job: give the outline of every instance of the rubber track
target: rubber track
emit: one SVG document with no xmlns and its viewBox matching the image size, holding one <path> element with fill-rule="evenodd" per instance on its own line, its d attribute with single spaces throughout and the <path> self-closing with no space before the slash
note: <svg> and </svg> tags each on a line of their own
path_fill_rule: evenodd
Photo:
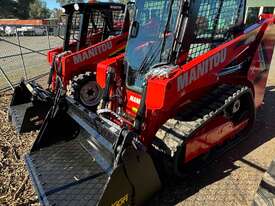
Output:
<svg viewBox="0 0 275 206">
<path fill-rule="evenodd" d="M 171 157 L 173 157 L 179 146 L 184 143 L 187 139 L 192 137 L 195 132 L 202 128 L 211 120 L 215 118 L 218 114 L 224 113 L 225 109 L 240 97 L 244 94 L 249 92 L 249 88 L 245 86 L 220 85 L 214 90 L 210 92 L 197 101 L 193 102 L 192 105 L 186 107 L 183 113 L 176 117 L 167 121 L 156 134 L 156 137 L 161 140 L 164 145 L 160 146 L 159 144 L 155 145 L 158 150 L 167 154 Z"/>
</svg>

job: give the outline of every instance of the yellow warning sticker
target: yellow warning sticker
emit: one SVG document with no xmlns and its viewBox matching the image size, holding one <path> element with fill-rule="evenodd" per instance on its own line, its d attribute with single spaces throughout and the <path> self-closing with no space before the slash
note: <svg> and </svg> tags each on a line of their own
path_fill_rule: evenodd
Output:
<svg viewBox="0 0 275 206">
<path fill-rule="evenodd" d="M 137 113 L 138 109 L 136 107 L 132 107 L 132 111 L 136 113 Z"/>
<path fill-rule="evenodd" d="M 121 206 L 125 205 L 128 201 L 128 194 L 127 194 L 124 196 L 119 200 L 113 203 L 112 206 Z"/>
</svg>

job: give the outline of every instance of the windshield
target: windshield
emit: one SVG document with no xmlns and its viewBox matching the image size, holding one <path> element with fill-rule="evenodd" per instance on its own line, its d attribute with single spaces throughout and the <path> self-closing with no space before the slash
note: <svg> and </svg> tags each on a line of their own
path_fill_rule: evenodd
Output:
<svg viewBox="0 0 275 206">
<path fill-rule="evenodd" d="M 134 20 L 139 26 L 137 35 L 129 39 L 126 50 L 126 60 L 128 64 L 127 81 L 127 85 L 133 89 L 139 91 L 141 91 L 144 80 L 144 75 L 148 72 L 150 68 L 158 63 L 164 63 L 169 61 L 169 57 L 171 54 L 175 28 L 180 6 L 179 5 L 179 0 L 150 0 L 152 1 L 136 0 L 136 12 Z"/>
</svg>

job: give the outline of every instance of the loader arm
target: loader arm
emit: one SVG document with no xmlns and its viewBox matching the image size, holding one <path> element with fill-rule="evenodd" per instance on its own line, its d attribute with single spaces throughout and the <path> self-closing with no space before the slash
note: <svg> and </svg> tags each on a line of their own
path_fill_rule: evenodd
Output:
<svg viewBox="0 0 275 206">
<path fill-rule="evenodd" d="M 108 57 L 116 54 L 124 50 L 125 48 L 128 33 L 124 33 L 124 34 L 113 37 L 104 41 L 98 43 L 85 49 L 67 56 L 62 59 L 62 75 L 65 89 L 68 83 L 72 78 L 75 74 L 91 70 L 91 68 L 92 68 L 96 69 L 96 65 L 103 59 L 108 58 Z"/>
</svg>

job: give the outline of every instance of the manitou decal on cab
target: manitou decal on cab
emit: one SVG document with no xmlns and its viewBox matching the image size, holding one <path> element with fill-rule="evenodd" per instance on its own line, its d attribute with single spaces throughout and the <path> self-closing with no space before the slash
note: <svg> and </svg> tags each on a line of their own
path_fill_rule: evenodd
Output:
<svg viewBox="0 0 275 206">
<path fill-rule="evenodd" d="M 111 41 L 110 41 L 103 44 L 97 46 L 88 50 L 78 54 L 74 56 L 73 55 L 73 60 L 74 64 L 78 64 L 91 58 L 102 53 L 107 51 L 108 50 L 112 49 L 113 46 Z"/>
<path fill-rule="evenodd" d="M 141 100 L 141 99 L 134 96 L 130 96 L 130 101 L 131 101 L 137 104 L 140 104 Z"/>
<path fill-rule="evenodd" d="M 212 69 L 217 67 L 225 61 L 227 56 L 227 48 L 225 48 L 218 53 L 206 60 L 202 62 L 190 70 L 184 73 L 177 78 L 177 91 L 179 92 L 184 89 L 195 81 L 211 71 Z"/>
</svg>

